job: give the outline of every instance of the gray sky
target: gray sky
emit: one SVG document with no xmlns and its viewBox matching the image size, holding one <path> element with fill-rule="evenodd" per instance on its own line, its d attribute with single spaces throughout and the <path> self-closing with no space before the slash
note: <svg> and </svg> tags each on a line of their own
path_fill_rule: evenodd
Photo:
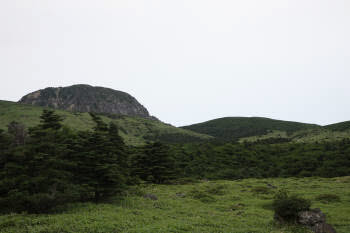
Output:
<svg viewBox="0 0 350 233">
<path fill-rule="evenodd" d="M 345 0 L 0 0 L 0 99 L 16 101 L 25 94 L 49 86 L 64 86 L 81 83 L 108 87 L 132 94 L 154 115 L 166 122 L 179 126 L 226 116 L 260 116 L 278 119 L 324 124 L 350 120 L 350 0 Z"/>
</svg>

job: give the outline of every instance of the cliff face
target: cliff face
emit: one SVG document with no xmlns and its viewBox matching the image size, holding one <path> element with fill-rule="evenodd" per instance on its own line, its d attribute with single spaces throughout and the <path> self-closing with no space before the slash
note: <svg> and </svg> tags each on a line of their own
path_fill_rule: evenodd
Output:
<svg viewBox="0 0 350 233">
<path fill-rule="evenodd" d="M 53 88 L 51 87 L 36 91 L 21 98 L 20 103 L 22 103 L 59 109 L 67 110 L 75 112 L 87 112 L 104 113 L 121 115 L 136 116 L 147 118 L 151 118 L 146 108 L 141 105 L 134 97 L 124 92 L 102 87 L 95 87 L 87 85 L 72 85 L 74 86 Z"/>
</svg>

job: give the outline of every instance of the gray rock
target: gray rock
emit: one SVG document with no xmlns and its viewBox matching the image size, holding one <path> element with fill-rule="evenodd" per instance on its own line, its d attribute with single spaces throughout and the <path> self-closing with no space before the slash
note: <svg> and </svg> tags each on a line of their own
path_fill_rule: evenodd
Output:
<svg viewBox="0 0 350 233">
<path fill-rule="evenodd" d="M 298 214 L 298 222 L 303 225 L 307 226 L 312 229 L 313 233 L 336 233 L 335 229 L 330 225 L 326 223 L 326 217 L 324 213 L 322 213 L 320 209 L 314 209 L 307 211 L 303 211 Z"/>
<path fill-rule="evenodd" d="M 322 223 L 326 222 L 326 218 L 325 214 L 322 213 L 320 209 L 311 209 L 313 210 L 299 212 L 298 215 L 298 222 L 301 224 L 309 226 L 313 226 L 317 224 L 318 223 Z"/>
<path fill-rule="evenodd" d="M 154 200 L 158 200 L 158 197 L 156 195 L 152 194 L 145 194 L 143 197 L 146 199 Z"/>
<path fill-rule="evenodd" d="M 176 193 L 176 196 L 182 198 L 186 197 L 187 196 L 183 193 Z"/>
<path fill-rule="evenodd" d="M 110 114 L 117 115 L 135 116 L 152 119 L 156 119 L 150 116 L 146 108 L 139 103 L 136 99 L 127 93 L 103 87 L 95 87 L 87 85 L 74 85 L 67 87 L 61 87 L 55 88 L 51 87 L 36 91 L 21 98 L 20 103 L 66 110 L 74 112 L 89 112 Z"/>
<path fill-rule="evenodd" d="M 336 233 L 335 229 L 330 225 L 326 223 L 317 223 L 316 225 L 312 227 L 313 232 L 318 233 Z"/>
</svg>

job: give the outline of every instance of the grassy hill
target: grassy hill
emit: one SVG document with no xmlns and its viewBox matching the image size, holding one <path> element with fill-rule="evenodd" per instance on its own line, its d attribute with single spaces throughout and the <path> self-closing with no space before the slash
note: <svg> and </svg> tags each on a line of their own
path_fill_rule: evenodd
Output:
<svg viewBox="0 0 350 233">
<path fill-rule="evenodd" d="M 192 184 L 178 185 L 158 185 L 150 184 L 131 188 L 123 198 L 117 198 L 112 202 L 103 204 L 85 203 L 80 203 L 69 205 L 51 215 L 40 215 L 18 214 L 0 215 L 0 233 L 17 233 L 26 232 L 31 233 L 44 232 L 48 233 L 61 232 L 70 232 L 81 233 L 86 232 L 103 233 L 118 232 L 141 233 L 157 233 L 172 232 L 183 233 L 187 232 L 200 233 L 204 232 L 239 233 L 311 233 L 311 231 L 293 225 L 287 226 L 274 223 L 271 205 L 274 194 L 280 189 L 287 189 L 293 194 L 297 194 L 312 201 L 312 208 L 320 208 L 327 216 L 327 223 L 332 224 L 338 233 L 350 233 L 350 177 L 326 178 L 310 177 L 312 178 L 284 178 L 262 179 L 248 179 L 233 181 L 204 181 Z M 337 195 L 340 200 L 335 202 L 318 199 L 323 194 Z M 152 200 L 144 198 L 144 194 L 152 194 L 157 196 L 159 200 Z"/>
<path fill-rule="evenodd" d="M 350 121 L 344 121 L 346 122 L 342 122 L 334 124 L 324 126 L 324 128 L 329 129 L 327 130 L 338 131 L 349 131 L 350 129 Z"/>
<path fill-rule="evenodd" d="M 211 138 L 210 136 L 197 133 L 183 129 L 177 128 L 159 121 L 151 120 L 139 117 L 133 117 L 113 115 L 105 116 L 101 115 L 102 119 L 106 122 L 114 121 L 119 126 L 121 135 L 127 144 L 134 145 L 143 144 L 147 140 L 152 141 L 159 140 L 169 142 L 196 141 L 207 140 Z M 8 124 L 12 121 L 20 122 L 26 126 L 31 127 L 37 125 L 40 121 L 40 116 L 44 107 L 35 106 L 6 101 L 0 101 L 0 129 L 6 129 Z M 55 110 L 56 113 L 64 117 L 64 124 L 77 130 L 90 130 L 94 125 L 93 121 L 88 113 L 76 113 L 60 110 Z"/>
<path fill-rule="evenodd" d="M 188 126 L 182 127 L 183 129 L 187 129 L 199 133 L 210 135 L 220 140 L 228 140 L 237 139 L 241 142 L 246 141 L 253 142 L 259 140 L 265 140 L 275 138 L 280 138 L 287 139 L 290 141 L 300 143 L 304 143 L 341 140 L 345 138 L 350 138 L 350 121 L 324 126 L 320 126 L 315 124 L 307 124 L 303 123 L 277 120 L 255 117 L 226 117 Z"/>
<path fill-rule="evenodd" d="M 228 140 L 236 138 L 240 138 L 265 135 L 273 131 L 277 131 L 284 132 L 289 135 L 298 131 L 302 130 L 313 129 L 317 129 L 322 127 L 314 124 L 308 124 L 296 122 L 285 121 L 269 119 L 270 118 L 250 117 L 227 117 L 209 121 L 202 123 L 182 127 L 183 129 L 187 129 L 199 133 L 207 134 L 220 139 L 224 139 Z"/>
</svg>

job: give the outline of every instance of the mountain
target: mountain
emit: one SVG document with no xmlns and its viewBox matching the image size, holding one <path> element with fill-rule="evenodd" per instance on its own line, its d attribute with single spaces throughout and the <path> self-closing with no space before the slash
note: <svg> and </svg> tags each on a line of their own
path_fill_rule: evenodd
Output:
<svg viewBox="0 0 350 233">
<path fill-rule="evenodd" d="M 56 87 L 58 88 L 51 87 L 33 92 L 22 97 L 19 102 L 20 103 L 65 110 L 75 112 L 89 112 L 111 114 L 132 116 L 136 116 L 146 118 L 150 118 L 148 110 L 143 106 L 133 97 L 127 93 L 103 87 L 95 87 L 88 85 L 81 84 L 65 87 Z"/>
<path fill-rule="evenodd" d="M 138 145 L 143 144 L 147 141 L 159 141 L 171 143 L 192 142 L 204 141 L 213 138 L 210 136 L 196 133 L 188 130 L 177 128 L 168 124 L 142 117 L 136 116 L 115 115 L 111 114 L 105 115 L 99 115 L 107 123 L 113 121 L 118 125 L 120 134 L 128 145 Z M 40 119 L 43 109 L 47 109 L 47 107 L 43 107 L 6 101 L 0 101 L 0 129 L 6 130 L 8 124 L 12 121 L 16 121 L 24 124 L 27 128 L 39 124 Z M 90 130 L 94 125 L 93 121 L 88 113 L 73 112 L 62 110 L 55 110 L 55 112 L 64 118 L 63 124 L 77 130 Z"/>
<path fill-rule="evenodd" d="M 220 118 L 197 124 L 181 127 L 181 128 L 193 131 L 195 132 L 209 135 L 219 139 L 228 140 L 254 136 L 259 136 L 267 134 L 273 131 L 279 131 L 284 132 L 289 135 L 295 132 L 302 130 L 314 129 L 321 128 L 321 126 L 313 124 L 308 124 L 296 122 L 277 120 L 267 118 L 255 117 L 227 117 L 223 118 Z"/>
</svg>

